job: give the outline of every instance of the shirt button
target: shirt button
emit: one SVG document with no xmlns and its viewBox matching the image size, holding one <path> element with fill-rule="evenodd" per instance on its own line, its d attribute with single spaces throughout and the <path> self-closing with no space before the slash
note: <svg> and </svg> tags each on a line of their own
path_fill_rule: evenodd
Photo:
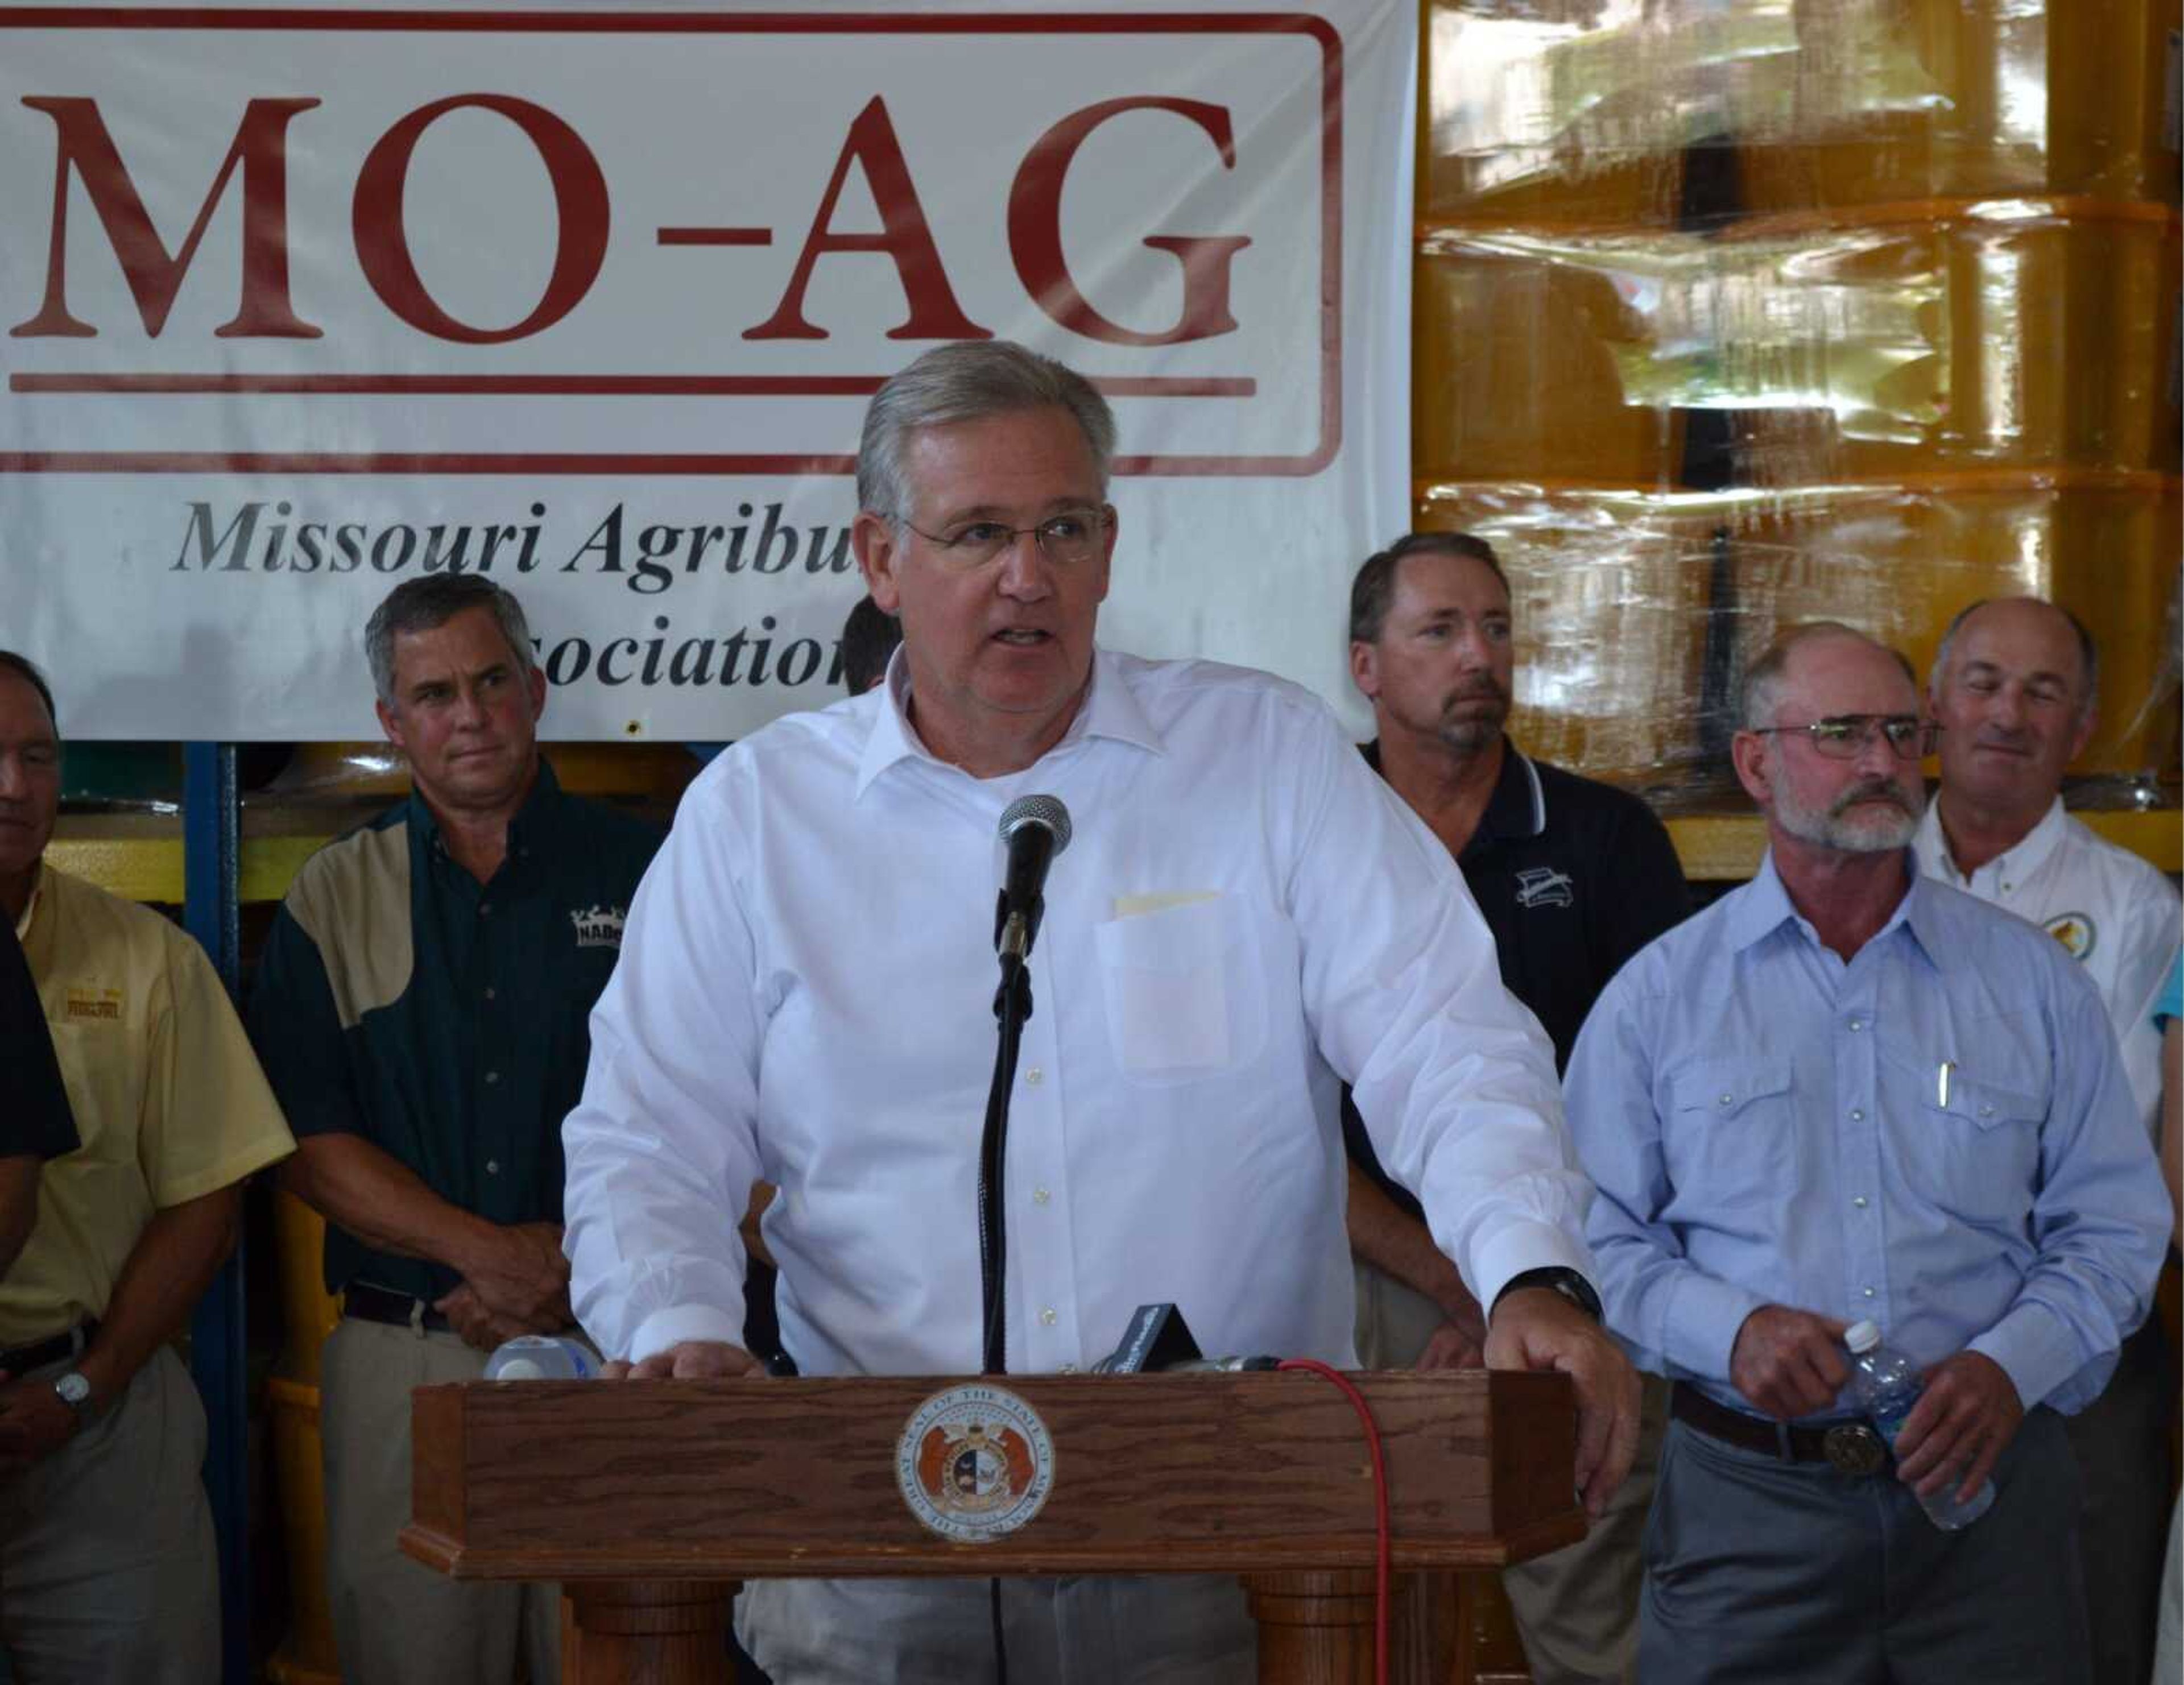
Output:
<svg viewBox="0 0 2184 1685">
<path fill-rule="evenodd" d="M 1853 1198 L 1853 1205 L 1858 1209 L 1863 1210 L 1868 1207 L 1869 1201 L 1865 1196 L 1858 1196 Z"/>
<path fill-rule="evenodd" d="M 485 1169 L 488 1175 L 497 1175 L 499 1171 L 498 1160 L 490 1159 L 486 1162 Z"/>
<path fill-rule="evenodd" d="M 1055 1325 L 1057 1321 L 1057 1312 L 1051 1306 L 1040 1310 L 1039 1319 L 1043 1325 L 1050 1326 Z"/>
<path fill-rule="evenodd" d="M 492 909 L 491 903 L 482 902 L 478 906 L 478 913 L 481 917 L 488 915 Z"/>
<path fill-rule="evenodd" d="M 489 1001 L 497 998 L 497 991 L 493 986 L 487 986 L 483 992 L 484 998 Z"/>
<path fill-rule="evenodd" d="M 1863 1288 L 1863 1296 L 1869 1299 L 1875 1297 L 1875 1290 L 1869 1286 Z"/>
<path fill-rule="evenodd" d="M 1730 1093 L 1724 1093 L 1719 1096 L 1718 1104 L 1724 1108 L 1730 1107 L 1733 1103 L 1733 1096 Z"/>
<path fill-rule="evenodd" d="M 488 1071 L 484 1076 L 484 1081 L 488 1085 L 497 1084 L 499 1079 L 498 1071 Z"/>
<path fill-rule="evenodd" d="M 1865 1115 L 1861 1109 L 1852 1109 L 1848 1115 L 1852 1122 L 1862 1122 Z"/>
<path fill-rule="evenodd" d="M 1044 1187 L 1039 1187 L 1034 1190 L 1034 1204 L 1043 1206 L 1050 1203 L 1050 1190 Z"/>
<path fill-rule="evenodd" d="M 1994 1109 L 1992 1105 L 1983 1104 L 1979 1108 L 1979 1115 L 1983 1117 L 1992 1117 L 1994 1114 Z"/>
<path fill-rule="evenodd" d="M 1864 1020 L 1854 1018 L 1849 1020 L 1848 1026 L 1849 1030 L 1854 1032 L 1861 1031 L 1864 1026 Z"/>
<path fill-rule="evenodd" d="M 1078 1372 L 1078 1365 L 1074 1363 L 1064 1363 L 1060 1366 L 1059 1372 L 1062 1374 L 1073 1374 Z"/>
<path fill-rule="evenodd" d="M 1043 1070 L 1037 1066 L 1031 1066 L 1027 1069 L 1024 1074 L 1026 1083 L 1034 1085 L 1039 1083 L 1043 1079 Z"/>
</svg>

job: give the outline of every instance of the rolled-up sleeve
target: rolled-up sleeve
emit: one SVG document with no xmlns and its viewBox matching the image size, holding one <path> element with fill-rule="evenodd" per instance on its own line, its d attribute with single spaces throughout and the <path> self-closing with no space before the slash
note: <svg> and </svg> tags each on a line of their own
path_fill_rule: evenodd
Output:
<svg viewBox="0 0 2184 1685">
<path fill-rule="evenodd" d="M 1383 1166 L 1418 1197 L 1434 1237 L 1482 1304 L 1490 1304 L 1511 1276 L 1554 1265 L 1596 1275 L 1583 1232 L 1591 1187 L 1577 1166 L 1563 1121 L 1552 1047 L 1535 1018 L 1502 985 L 1493 938 L 1444 846 L 1369 769 L 1327 715 L 1306 738 L 1296 774 L 1304 837 L 1289 893 L 1303 950 L 1303 997 L 1322 1054 L 1346 1082 Z"/>
<path fill-rule="evenodd" d="M 764 1030 L 755 944 L 736 872 L 738 836 L 717 776 L 696 782 L 630 907 L 619 965 L 591 1016 L 591 1057 L 582 1101 L 564 1123 L 566 1249 L 571 1264 L 571 1302 L 582 1324 L 605 1354 L 637 1361 L 684 1340 L 743 1341 L 744 1255 L 736 1226 L 760 1171 L 755 1126 L 760 1050 Z"/>
</svg>

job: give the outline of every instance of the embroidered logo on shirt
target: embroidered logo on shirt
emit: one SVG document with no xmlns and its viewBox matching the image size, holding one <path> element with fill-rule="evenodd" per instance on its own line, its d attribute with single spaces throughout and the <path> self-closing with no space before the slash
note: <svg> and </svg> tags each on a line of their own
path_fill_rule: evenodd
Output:
<svg viewBox="0 0 2184 1685">
<path fill-rule="evenodd" d="M 123 1019 L 125 998 L 122 991 L 114 988 L 71 987 L 67 989 L 64 1006 L 64 1020 L 70 1023 L 102 1022 L 119 1023 Z"/>
<path fill-rule="evenodd" d="M 577 945 L 579 948 L 599 947 L 620 948 L 626 917 L 626 908 L 595 905 L 588 909 L 572 910 L 570 915 L 576 932 Z"/>
<path fill-rule="evenodd" d="M 1033 1408 L 1017 1394 L 989 1384 L 969 1382 L 930 1396 L 913 1414 L 897 1443 L 898 1486 L 911 1512 L 929 1530 L 949 1539 L 980 1543 L 1017 1531 L 1037 1515 L 1052 1488 L 1056 1454 L 1048 1429 Z"/>
<path fill-rule="evenodd" d="M 2073 912 L 2059 915 L 2048 921 L 2044 927 L 2073 958 L 2083 961 L 2090 956 L 2096 944 L 2097 931 L 2094 922 L 2087 914 Z"/>
<path fill-rule="evenodd" d="M 1550 867 L 1535 867 L 1519 870 L 1516 876 L 1516 895 L 1519 906 L 1529 909 L 1544 906 L 1568 907 L 1574 904 L 1574 881 L 1568 874 Z"/>
</svg>

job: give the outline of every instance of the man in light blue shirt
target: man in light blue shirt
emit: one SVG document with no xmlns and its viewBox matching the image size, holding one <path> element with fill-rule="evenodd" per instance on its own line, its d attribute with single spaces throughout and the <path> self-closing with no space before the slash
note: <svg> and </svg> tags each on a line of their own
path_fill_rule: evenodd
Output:
<svg viewBox="0 0 2184 1685">
<path fill-rule="evenodd" d="M 1741 781 L 1768 820 L 1770 851 L 1756 879 L 1641 952 L 1602 995 L 1569 1063 L 1566 1104 L 1581 1159 L 1601 1188 L 1589 1222 L 1611 1326 L 1644 1366 L 1677 1382 L 1646 1545 L 1640 1671 L 1651 1685 L 1690 1682 L 2084 1681 L 2084 1595 L 2075 1554 L 2076 1475 L 2058 1418 L 2098 1394 L 2123 1337 L 2145 1315 L 2168 1231 L 2167 1202 L 2096 989 L 2038 928 L 1919 876 L 1908 850 L 1925 798 L 1918 764 L 1933 735 L 1902 658 L 1843 626 L 1822 624 L 1788 636 L 1752 667 L 1733 754 Z M 1927 1390 L 1903 1426 L 1892 1471 L 1871 1434 L 1854 1428 L 1842 1331 L 1867 1317 L 1928 1373 Z M 1950 1534 L 1927 1521 L 1913 1493 L 1973 1492 L 1992 1474 L 2000 1495 L 1986 1518 Z"/>
</svg>

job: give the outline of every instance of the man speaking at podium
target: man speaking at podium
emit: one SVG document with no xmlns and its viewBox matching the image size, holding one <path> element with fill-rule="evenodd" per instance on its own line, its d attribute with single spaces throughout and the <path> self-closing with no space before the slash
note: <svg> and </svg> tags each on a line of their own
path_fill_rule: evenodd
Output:
<svg viewBox="0 0 2184 1685">
<path fill-rule="evenodd" d="M 1172 1299 L 1208 1349 L 1355 1361 L 1338 1093 L 1346 1079 L 1384 1166 L 1421 1198 L 1432 1232 L 1490 1315 L 1489 1365 L 1570 1372 L 1580 1399 L 1579 1482 L 1596 1511 L 1628 1467 L 1635 1429 L 1636 1378 L 1597 1323 L 1582 1225 L 1591 1193 L 1567 1144 L 1549 1044 L 1500 983 L 1491 940 L 1445 849 L 1368 770 L 1322 703 L 1272 676 L 1202 662 L 1147 663 L 1094 645 L 1117 531 L 1106 490 L 1115 426 L 1084 379 L 1016 345 L 990 341 L 933 350 L 885 384 L 866 415 L 853 543 L 876 603 L 900 619 L 905 642 L 878 690 L 769 726 L 720 756 L 693 785 L 630 913 L 621 961 L 595 1012 L 586 1095 L 565 1126 L 572 1302 L 588 1332 L 636 1377 L 740 1375 L 744 1258 L 734 1221 L 758 1178 L 781 1188 L 762 1225 L 777 1267 L 783 1343 L 807 1375 L 977 1373 L 982 1365 L 981 1265 L 974 1190 L 995 1042 L 993 903 L 1005 860 L 996 821 L 1022 795 L 1057 797 L 1074 819 L 1028 963 L 1034 1001 L 1009 1099 L 1006 1366 L 1022 1374 L 1079 1370 L 1113 1348 L 1136 1305 Z M 1011 1670 L 1034 1680 L 1250 1680 L 1252 1627 L 1233 1578 L 1006 1581 L 1002 1616 Z M 744 1638 L 778 1682 L 985 1677 L 993 1654 L 986 1586 L 976 1582 L 757 1583 L 740 1600 Z"/>
</svg>

